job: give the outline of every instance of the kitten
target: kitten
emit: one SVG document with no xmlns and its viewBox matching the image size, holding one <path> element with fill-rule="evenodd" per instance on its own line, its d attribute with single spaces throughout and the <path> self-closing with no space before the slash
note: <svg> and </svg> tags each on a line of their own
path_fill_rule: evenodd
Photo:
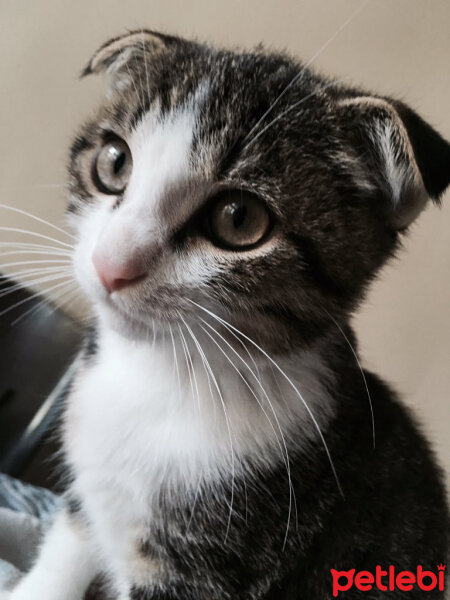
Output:
<svg viewBox="0 0 450 600">
<path fill-rule="evenodd" d="M 12 593 L 13 600 L 79 600 L 98 573 L 107 580 L 111 597 L 123 600 L 320 600 L 332 597 L 332 571 L 375 571 L 377 565 L 416 572 L 418 566 L 432 570 L 447 559 L 449 518 L 440 470 L 414 419 L 380 378 L 360 369 L 349 319 L 381 266 L 394 254 L 408 228 L 430 199 L 437 202 L 450 180 L 450 145 L 403 103 L 327 80 L 284 55 L 256 52 L 231 52 L 144 30 L 108 41 L 94 56 L 83 74 L 106 72 L 109 93 L 97 115 L 82 128 L 70 151 L 70 216 L 78 238 L 73 260 L 77 279 L 92 302 L 96 318 L 66 398 L 63 431 L 66 461 L 71 477 L 66 509 L 58 516 L 43 545 L 36 565 Z M 354 586 L 339 594 L 346 598 L 385 598 L 374 583 L 370 595 Z M 411 592 L 393 591 L 389 597 L 424 598 L 416 585 Z M 437 587 L 427 598 L 442 597 Z"/>
</svg>

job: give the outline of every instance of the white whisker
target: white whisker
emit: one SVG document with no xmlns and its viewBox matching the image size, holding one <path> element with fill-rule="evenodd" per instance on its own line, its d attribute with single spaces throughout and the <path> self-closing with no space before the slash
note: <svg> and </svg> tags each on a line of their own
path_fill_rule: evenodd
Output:
<svg viewBox="0 0 450 600">
<path fill-rule="evenodd" d="M 185 338 L 183 334 L 180 326 L 178 326 L 181 341 L 186 363 L 190 384 L 192 397 L 193 399 L 196 397 L 194 387 L 192 372 L 192 362 L 187 346 Z M 197 399 L 198 409 L 200 413 L 200 405 L 198 393 L 197 394 Z"/>
<path fill-rule="evenodd" d="M 318 433 L 327 456 L 339 491 L 342 497 L 344 498 L 344 494 L 329 449 L 319 425 L 308 404 L 292 380 L 281 368 L 278 364 L 268 353 L 249 337 L 228 322 L 204 307 L 189 298 L 185 299 L 190 302 L 198 308 L 202 310 L 216 320 L 224 325 L 226 325 L 249 342 L 271 362 L 279 373 L 284 377 L 301 401 L 305 408 Z"/>
<path fill-rule="evenodd" d="M 72 252 L 63 248 L 56 246 L 44 244 L 25 242 L 4 241 L 0 243 L 0 248 L 17 248 L 23 250 L 33 250 L 37 251 L 41 249 L 47 251 L 56 251 L 62 254 L 71 256 Z"/>
<path fill-rule="evenodd" d="M 201 485 L 202 473 L 202 471 L 200 471 L 198 481 L 194 498 L 193 503 L 191 508 L 191 512 L 189 520 L 186 529 L 186 536 L 188 535 L 193 518 L 196 504 L 200 489 Z"/>
<path fill-rule="evenodd" d="M 9 250 L 4 252 L 0 252 L 0 256 L 23 255 L 34 255 L 55 256 L 64 256 L 69 257 L 72 255 L 68 252 L 61 252 L 54 250 L 34 250 L 30 249 L 28 250 Z"/>
<path fill-rule="evenodd" d="M 264 407 L 254 391 L 233 361 L 229 357 L 217 341 L 213 339 L 209 332 L 202 326 L 201 327 L 204 332 L 215 344 L 230 364 L 238 374 L 255 399 L 271 427 L 278 445 L 287 471 L 289 492 L 289 501 L 288 516 L 285 536 L 283 546 L 284 551 L 287 540 L 290 524 L 293 500 L 292 498 L 295 494 L 292 482 L 289 455 L 285 439 L 278 417 L 271 401 L 266 391 L 259 378 L 249 366 L 239 353 L 235 350 L 219 332 L 203 319 L 200 317 L 203 323 L 216 334 L 243 363 L 255 379 L 264 395 L 274 416 L 279 433 L 279 436 L 273 423 Z"/>
<path fill-rule="evenodd" d="M 284 117 L 288 113 L 298 107 L 303 103 L 328 88 L 337 84 L 333 81 L 319 87 L 309 94 L 304 97 L 298 101 L 287 107 L 284 111 L 279 114 L 272 120 L 263 128 L 244 146 L 243 151 L 248 149 L 253 143 L 278 121 Z"/>
<path fill-rule="evenodd" d="M 334 40 L 356 17 L 364 8 L 370 0 L 364 0 L 360 6 L 354 11 L 350 15 L 346 20 L 335 32 L 310 58 L 302 67 L 301 69 L 286 86 L 253 127 L 244 139 L 244 143 L 272 111 L 277 105 L 291 87 L 303 77 L 307 69 L 325 50 Z"/>
<path fill-rule="evenodd" d="M 68 248 L 72 249 L 75 247 L 72 245 L 64 242 L 55 238 L 50 237 L 46 235 L 31 231 L 13 227 L 4 227 L 0 227 L 0 231 L 18 233 L 35 236 L 49 241 L 54 242 Z"/>
<path fill-rule="evenodd" d="M 28 302 L 41 295 L 43 292 L 37 292 L 24 299 L 16 303 L 0 312 L 0 316 L 1 316 Z M 46 290 L 47 293 L 51 292 L 56 289 L 58 289 L 62 286 L 72 283 L 71 281 L 65 281 L 52 286 Z"/>
<path fill-rule="evenodd" d="M 2 264 L 0 264 L 0 269 L 4 269 L 9 268 L 15 266 L 20 266 L 40 264 L 55 264 L 66 265 L 71 264 L 71 260 L 67 258 L 61 259 L 44 259 L 24 261 L 18 261 Z"/>
<path fill-rule="evenodd" d="M 367 381 L 365 374 L 356 351 L 342 328 L 333 316 L 324 308 L 330 318 L 334 323 L 344 338 L 353 354 L 358 367 L 361 373 L 365 387 L 369 402 L 372 423 L 372 427 L 373 447 L 375 450 L 376 442 L 375 425 L 373 404 Z"/>
<path fill-rule="evenodd" d="M 235 473 L 235 455 L 232 440 L 231 425 L 225 403 L 218 383 L 207 358 L 197 338 L 193 335 L 192 331 L 179 313 L 180 317 L 187 328 L 202 359 L 211 376 L 220 399 L 224 414 L 229 437 L 231 458 L 232 479 L 231 486 L 230 508 L 226 532 L 224 540 L 225 545 L 228 538 L 231 522 L 234 501 Z"/>
<path fill-rule="evenodd" d="M 180 334 L 183 341 L 185 345 L 186 350 L 191 367 L 196 394 L 199 413 L 201 410 L 201 404 L 198 383 L 195 371 L 194 364 L 191 354 L 189 351 L 188 345 L 181 329 L 180 327 Z M 192 338 L 192 333 L 191 336 Z"/>
<path fill-rule="evenodd" d="M 45 284 L 43 283 L 48 283 L 57 279 L 64 279 L 62 278 L 70 279 L 70 275 L 67 273 L 63 273 L 59 272 L 45 275 L 36 278 L 22 283 L 17 283 L 12 286 L 8 287 L 0 292 L 0 298 L 3 298 L 20 290 L 26 290 L 33 289 L 35 286 Z M 26 282 L 27 287 L 23 286 Z M 45 293 L 41 291 L 40 294 Z"/>
<path fill-rule="evenodd" d="M 77 292 L 77 289 L 70 288 L 70 289 L 62 292 L 62 293 L 51 299 L 51 303 L 45 298 L 29 309 L 13 321 L 12 320 L 11 326 L 15 325 L 28 317 L 30 318 L 45 308 L 49 308 L 52 313 L 62 306 L 55 303 L 65 296 L 70 293 Z"/>
<path fill-rule="evenodd" d="M 76 240 L 76 237 L 59 227 L 42 218 L 22 209 L 21 209 L 0 203 L 0 208 L 12 211 L 16 213 L 21 214 L 36 221 L 46 225 L 62 233 L 75 240 Z"/>
<path fill-rule="evenodd" d="M 68 307 L 74 302 L 82 297 L 82 295 L 80 289 L 76 286 L 73 291 L 73 296 L 70 297 L 63 302 L 63 303 L 59 305 L 59 308 L 63 308 L 67 311 Z"/>
<path fill-rule="evenodd" d="M 181 396 L 181 382 L 179 368 L 178 359 L 172 327 L 169 323 L 169 330 L 172 343 L 174 360 L 174 363 L 176 371 L 178 384 L 178 388 L 180 396 Z"/>
<path fill-rule="evenodd" d="M 147 54 L 144 39 L 144 31 L 143 29 L 141 30 L 142 40 L 141 38 L 142 43 L 144 62 L 146 81 L 147 92 L 148 96 L 148 100 L 150 103 L 151 94 L 150 96 L 149 77 L 148 69 Z"/>
<path fill-rule="evenodd" d="M 70 273 L 56 268 L 42 272 L 40 277 L 36 277 L 37 273 L 33 272 L 27 273 L 25 277 L 32 277 L 33 279 L 16 283 L 3 289 L 3 281 L 0 280 L 0 298 L 8 295 L 18 290 L 27 288 L 50 281 L 52 281 L 63 276 L 70 277 Z"/>
<path fill-rule="evenodd" d="M 32 273 L 44 273 L 50 271 L 66 271 L 71 270 L 71 266 L 69 262 L 67 265 L 63 264 L 55 266 L 44 267 L 44 265 L 48 263 L 46 261 L 42 267 L 31 267 L 26 269 L 22 269 L 13 271 L 5 271 L 4 273 L 0 273 L 0 278 L 4 277 L 11 280 Z"/>
</svg>

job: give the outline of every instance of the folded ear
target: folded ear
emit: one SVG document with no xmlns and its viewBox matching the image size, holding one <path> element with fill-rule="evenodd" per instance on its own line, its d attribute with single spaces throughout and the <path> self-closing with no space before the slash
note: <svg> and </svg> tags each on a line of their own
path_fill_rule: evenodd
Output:
<svg viewBox="0 0 450 600">
<path fill-rule="evenodd" d="M 382 98 L 361 96 L 341 100 L 340 104 L 345 113 L 344 121 L 347 125 L 351 140 L 355 144 L 359 159 L 365 163 L 367 176 L 371 185 L 383 191 L 390 201 L 389 212 L 392 225 L 399 230 L 409 226 L 423 209 L 430 198 L 437 202 L 450 182 L 450 145 L 429 125 L 403 103 Z"/>
<path fill-rule="evenodd" d="M 148 64 L 152 57 L 166 48 L 168 44 L 173 43 L 175 38 L 147 30 L 131 31 L 122 36 L 111 39 L 99 48 L 82 72 L 82 76 L 106 72 L 110 91 L 121 90 L 129 84 L 136 66 Z"/>
</svg>

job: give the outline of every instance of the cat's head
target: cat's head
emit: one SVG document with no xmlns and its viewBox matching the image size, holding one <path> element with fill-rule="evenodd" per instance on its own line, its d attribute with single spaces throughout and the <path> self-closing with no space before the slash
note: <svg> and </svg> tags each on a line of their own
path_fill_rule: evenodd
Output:
<svg viewBox="0 0 450 600">
<path fill-rule="evenodd" d="M 151 328 L 153 322 L 177 322 L 182 318 L 191 323 L 212 311 L 259 341 L 271 340 L 278 346 L 309 342 L 326 329 L 332 319 L 344 321 L 360 300 L 368 283 L 397 246 L 400 237 L 431 198 L 436 201 L 450 182 L 450 146 L 416 114 L 401 103 L 345 87 L 317 75 L 287 57 L 263 52 L 229 52 L 145 30 L 109 41 L 94 56 L 83 74 L 106 72 L 108 80 L 107 95 L 96 117 L 86 124 L 73 144 L 70 165 L 70 208 L 79 239 L 74 259 L 77 277 L 100 312 L 124 331 Z"/>
</svg>

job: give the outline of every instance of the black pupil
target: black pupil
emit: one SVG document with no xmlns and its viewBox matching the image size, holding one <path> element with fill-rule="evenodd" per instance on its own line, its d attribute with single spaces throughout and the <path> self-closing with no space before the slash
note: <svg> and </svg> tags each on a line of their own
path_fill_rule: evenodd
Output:
<svg viewBox="0 0 450 600">
<path fill-rule="evenodd" d="M 234 204 L 232 208 L 232 215 L 234 228 L 237 229 L 243 225 L 247 217 L 247 208 L 244 204 L 237 205 L 239 204 Z"/>
<path fill-rule="evenodd" d="M 125 152 L 121 152 L 116 158 L 113 165 L 113 170 L 115 175 L 117 175 L 120 171 L 124 165 L 126 158 Z"/>
</svg>

